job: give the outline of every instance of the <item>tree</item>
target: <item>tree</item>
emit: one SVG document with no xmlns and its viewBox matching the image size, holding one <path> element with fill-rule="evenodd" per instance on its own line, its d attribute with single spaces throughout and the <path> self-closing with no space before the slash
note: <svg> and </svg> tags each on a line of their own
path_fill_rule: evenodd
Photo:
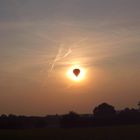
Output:
<svg viewBox="0 0 140 140">
<path fill-rule="evenodd" d="M 6 119 L 4 118 L 7 118 L 7 115 L 3 114 L 0 116 L 0 118 Z"/>
<path fill-rule="evenodd" d="M 69 114 L 64 115 L 63 117 L 69 120 L 77 120 L 79 117 L 79 115 L 73 111 L 70 111 Z"/>
<path fill-rule="evenodd" d="M 103 103 L 101 104 L 96 107 L 95 108 L 93 111 L 94 117 L 97 118 L 107 118 L 114 117 L 116 114 L 116 112 L 113 106 L 106 103 Z"/>
<path fill-rule="evenodd" d="M 139 111 L 140 109 L 140 100 L 138 103 Z"/>
<path fill-rule="evenodd" d="M 67 114 L 63 115 L 62 120 L 61 118 L 61 123 L 62 127 L 76 127 L 77 125 L 77 123 L 80 117 L 78 114 L 72 111 L 71 111 Z"/>
</svg>

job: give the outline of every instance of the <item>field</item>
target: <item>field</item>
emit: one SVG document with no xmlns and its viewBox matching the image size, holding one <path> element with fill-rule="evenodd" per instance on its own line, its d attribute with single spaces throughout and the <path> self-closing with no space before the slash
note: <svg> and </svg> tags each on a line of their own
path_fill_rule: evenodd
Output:
<svg viewBox="0 0 140 140">
<path fill-rule="evenodd" d="M 105 127 L 87 128 L 73 128 L 69 129 L 57 128 L 37 129 L 33 129 L 17 130 L 0 130 L 0 140 L 10 139 L 15 140 L 45 140 L 43 139 L 50 140 L 140 140 L 140 125 L 133 125 L 131 126 L 121 126 Z"/>
</svg>

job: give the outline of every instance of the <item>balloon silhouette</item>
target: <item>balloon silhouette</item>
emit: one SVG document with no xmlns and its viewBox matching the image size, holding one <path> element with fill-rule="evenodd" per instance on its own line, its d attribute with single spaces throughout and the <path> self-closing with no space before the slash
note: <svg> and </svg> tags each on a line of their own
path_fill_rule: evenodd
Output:
<svg viewBox="0 0 140 140">
<path fill-rule="evenodd" d="M 73 72 L 74 73 L 76 77 L 80 74 L 80 69 L 74 69 Z"/>
</svg>

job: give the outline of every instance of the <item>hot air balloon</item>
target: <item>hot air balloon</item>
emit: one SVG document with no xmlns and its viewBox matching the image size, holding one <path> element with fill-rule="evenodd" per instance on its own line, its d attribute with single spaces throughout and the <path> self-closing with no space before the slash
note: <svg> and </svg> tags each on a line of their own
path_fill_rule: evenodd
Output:
<svg viewBox="0 0 140 140">
<path fill-rule="evenodd" d="M 76 77 L 80 74 L 80 69 L 77 69 L 77 68 L 73 70 L 73 74 L 74 73 Z"/>
</svg>

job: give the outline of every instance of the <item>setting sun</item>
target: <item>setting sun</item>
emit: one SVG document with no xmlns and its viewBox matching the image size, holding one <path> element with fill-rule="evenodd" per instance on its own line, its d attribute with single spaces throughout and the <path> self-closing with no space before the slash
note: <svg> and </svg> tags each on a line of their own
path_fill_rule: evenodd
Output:
<svg viewBox="0 0 140 140">
<path fill-rule="evenodd" d="M 67 72 L 67 77 L 72 80 L 77 82 L 85 79 L 86 70 L 80 66 L 79 65 L 75 65 L 71 67 L 70 67 Z M 77 70 L 75 69 L 79 69 L 79 74 L 77 76 L 74 74 L 74 70 Z"/>
</svg>

